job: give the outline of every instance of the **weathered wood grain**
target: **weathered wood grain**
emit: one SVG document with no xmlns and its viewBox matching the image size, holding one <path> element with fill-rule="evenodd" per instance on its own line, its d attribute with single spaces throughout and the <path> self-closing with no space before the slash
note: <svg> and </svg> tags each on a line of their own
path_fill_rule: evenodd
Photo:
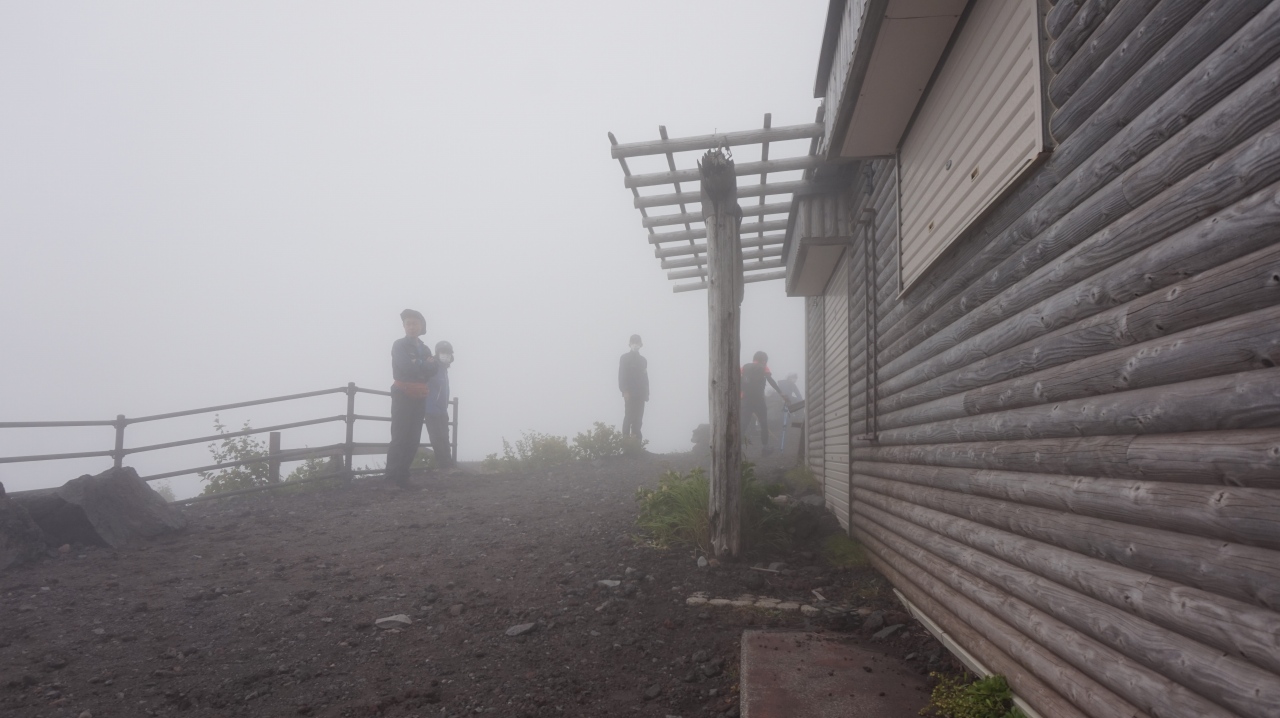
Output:
<svg viewBox="0 0 1280 718">
<path fill-rule="evenodd" d="M 1280 306 L 1274 306 L 1156 339 L 1126 347 L 914 406 L 880 416 L 880 428 L 889 429 L 1128 390 L 1158 386 L 1269 367 L 1280 366 Z"/>
<path fill-rule="evenodd" d="M 1265 55 L 1266 49 L 1280 41 L 1270 16 L 1249 23 L 1232 42 L 1217 49 L 1192 73 L 1180 78 L 1164 78 L 1145 68 L 1067 141 L 1063 141 L 1050 157 L 994 209 L 990 217 L 957 241 L 957 251 L 884 315 L 881 323 L 882 345 L 892 352 L 881 356 L 886 362 L 908 347 L 893 347 L 895 341 L 1019 248 L 1053 224 L 1164 141 L 1253 76 L 1260 66 L 1252 65 L 1251 49 Z M 1176 54 L 1181 50 L 1176 45 L 1165 54 Z"/>
<path fill-rule="evenodd" d="M 1108 118 L 1125 100 L 1135 99 L 1149 105 L 1181 79 L 1196 72 L 1198 63 L 1213 52 L 1238 41 L 1233 35 L 1268 4 L 1268 0 L 1237 0 L 1205 3 L 1194 0 L 1180 3 L 1162 3 L 1119 52 L 1113 54 L 1050 118 L 1050 132 L 1062 144 L 1093 117 Z"/>
<path fill-rule="evenodd" d="M 1127 435 L 900 446 L 854 446 L 852 456 L 858 460 L 920 465 L 1098 477 L 1280 489 L 1280 429 L 1196 432 L 1145 436 Z"/>
<path fill-rule="evenodd" d="M 902 464 L 854 460 L 851 470 L 871 477 L 901 482 L 1136 525 L 1225 540 L 1263 548 L 1280 549 L 1280 491 L 1264 489 L 1035 473 Z"/>
<path fill-rule="evenodd" d="M 1051 9 L 1045 16 L 1045 26 L 1050 38 L 1055 40 L 1063 33 L 1074 18 L 1090 0 L 1064 0 Z"/>
<path fill-rule="evenodd" d="M 1280 614 L 1266 609 L 1061 548 L 991 528 L 975 522 L 860 488 L 854 490 L 860 506 L 871 506 L 1093 598 L 1275 673 L 1280 665 Z"/>
<path fill-rule="evenodd" d="M 885 379 L 895 376 L 1117 262 L 1259 191 L 1280 180 L 1280 65 L 1279 61 L 1148 156 L 1019 249 L 963 291 L 954 300 L 902 337 L 898 346 L 912 345 L 882 367 Z M 1264 92 L 1262 101 L 1254 92 Z"/>
<path fill-rule="evenodd" d="M 1023 695 L 1018 683 L 1028 674 L 1047 684 L 1090 718 L 1150 718 L 1148 714 L 1124 699 L 1022 633 L 1004 620 L 926 572 L 882 542 L 859 524 L 854 523 L 855 536 L 868 547 L 873 565 L 918 606 L 944 607 L 1013 660 L 1013 670 L 1004 674 L 1015 691 Z M 1057 705 L 1043 709 L 1035 694 L 1023 697 L 1037 710 L 1047 710 L 1046 716 L 1070 715 Z M 940 612 L 930 616 L 945 616 Z"/>
<path fill-rule="evenodd" d="M 1110 14 L 1117 4 L 1118 0 L 1086 0 L 1072 19 L 1050 45 L 1046 53 L 1046 61 L 1052 70 L 1059 71 L 1090 38 L 1094 32 Z"/>
<path fill-rule="evenodd" d="M 1130 313 L 1149 316 L 1152 305 L 1165 308 L 1159 330 L 1139 332 L 1148 339 L 1280 303 L 1280 283 L 1270 282 L 1271 272 L 1280 270 L 1280 253 L 1275 246 L 1272 230 L 1280 221 L 1280 186 L 1275 185 L 1130 257 L 988 329 L 972 339 L 904 373 L 896 385 L 882 386 L 881 412 L 890 413 L 934 399 L 993 384 L 1132 344 Z M 892 386 L 923 380 L 892 395 Z"/>
<path fill-rule="evenodd" d="M 1060 106 L 1119 48 L 1131 37 L 1131 33 L 1143 22 L 1161 0 L 1121 0 L 1107 15 L 1085 44 L 1074 53 L 1064 66 L 1058 69 L 1048 86 L 1048 97 L 1055 106 Z M 1166 4 L 1176 0 L 1165 0 Z"/>
<path fill-rule="evenodd" d="M 1011 623 L 1113 691 L 1156 716 L 1191 710 L 1197 715 L 1223 715 L 1266 716 L 1268 707 L 1280 705 L 1280 676 L 1204 645 L 1004 561 L 992 557 L 861 502 L 856 507 L 862 528 L 922 568 L 989 610 L 1011 619 Z"/>
<path fill-rule="evenodd" d="M 929 508 L 1146 573 L 1275 611 L 1280 605 L 1280 554 L 1273 550 L 1247 546 L 1089 517 L 880 479 L 860 474 L 853 481 L 856 487 Z"/>
</svg>

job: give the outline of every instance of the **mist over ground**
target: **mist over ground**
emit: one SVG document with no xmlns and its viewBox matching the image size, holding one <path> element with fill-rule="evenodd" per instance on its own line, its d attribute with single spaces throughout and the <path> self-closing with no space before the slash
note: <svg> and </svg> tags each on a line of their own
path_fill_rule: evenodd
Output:
<svg viewBox="0 0 1280 718">
<path fill-rule="evenodd" d="M 396 3 L 5 3 L 0 8 L 0 237 L 1 421 L 96 419 L 144 415 L 340 386 L 389 387 L 391 343 L 402 334 L 397 313 L 412 306 L 427 316 L 427 343 L 448 339 L 457 350 L 450 383 L 461 402 L 460 459 L 477 460 L 528 430 L 573 436 L 598 420 L 620 426 L 624 407 L 616 387 L 617 363 L 631 333 L 642 334 L 653 388 L 643 427 L 651 452 L 687 451 L 691 429 L 707 419 L 707 321 L 705 292 L 672 293 L 609 151 L 609 130 L 623 143 L 656 138 L 659 123 L 675 137 L 757 128 L 768 111 L 775 126 L 811 122 L 817 105 L 812 90 L 826 2 Z M 775 282 L 747 285 L 743 311 L 743 361 L 763 348 L 776 375 L 803 371 L 803 305 Z M 111 449 L 111 428 L 0 430 L 0 456 Z M 37 464 L 0 464 L 0 480 L 12 491 L 55 485 L 110 466 L 109 458 Z M 344 397 L 329 396 L 289 405 L 224 412 L 223 423 L 263 425 L 343 413 Z M 128 445 L 212 434 L 212 415 L 128 429 Z M 208 462 L 199 445 L 129 458 L 143 475 Z M 285 432 L 285 448 L 342 441 L 342 424 Z M 357 440 L 386 441 L 386 424 L 363 423 Z M 387 415 L 387 400 L 361 396 L 359 413 Z M 179 497 L 199 492 L 197 479 L 173 480 Z M 772 157 L 806 152 L 803 142 Z M 633 172 L 664 170 L 635 161 Z"/>
</svg>

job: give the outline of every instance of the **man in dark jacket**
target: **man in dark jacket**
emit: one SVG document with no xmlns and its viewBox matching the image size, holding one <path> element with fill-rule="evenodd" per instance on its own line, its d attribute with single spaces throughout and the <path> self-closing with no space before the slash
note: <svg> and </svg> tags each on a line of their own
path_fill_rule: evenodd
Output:
<svg viewBox="0 0 1280 718">
<path fill-rule="evenodd" d="M 624 438 L 634 437 L 637 442 L 642 440 L 641 430 L 645 405 L 649 398 L 649 382 L 647 372 L 647 360 L 638 352 L 643 345 L 639 334 L 630 337 L 630 351 L 621 357 L 619 367 L 619 388 L 624 399 L 624 416 L 622 432 Z"/>
<path fill-rule="evenodd" d="M 419 449 L 426 411 L 426 401 L 429 391 L 427 381 L 437 373 L 437 364 L 428 347 L 419 339 L 425 332 L 425 319 L 421 313 L 407 308 L 400 314 L 406 336 L 394 342 L 391 353 L 393 375 L 391 417 L 391 439 L 386 459 L 386 478 L 403 487 L 409 485 L 409 471 Z"/>
<path fill-rule="evenodd" d="M 765 383 L 771 385 L 781 396 L 783 393 L 773 378 L 767 364 L 768 358 L 765 352 L 759 351 L 754 354 L 752 362 L 744 365 L 741 371 L 742 398 L 743 402 L 741 417 L 742 429 L 742 437 L 746 438 L 752 416 L 759 422 L 761 441 L 761 454 L 768 457 L 772 452 L 772 448 L 769 444 L 769 432 L 767 420 L 767 407 L 765 401 Z"/>
</svg>

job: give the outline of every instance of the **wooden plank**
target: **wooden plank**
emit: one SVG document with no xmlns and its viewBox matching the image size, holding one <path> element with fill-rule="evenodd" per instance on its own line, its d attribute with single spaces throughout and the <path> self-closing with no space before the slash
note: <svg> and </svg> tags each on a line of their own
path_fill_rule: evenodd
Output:
<svg viewBox="0 0 1280 718">
<path fill-rule="evenodd" d="M 735 165 L 736 176 L 744 176 L 780 172 L 810 170 L 820 166 L 825 162 L 821 157 L 807 156 L 770 160 L 765 162 L 746 162 Z M 700 181 L 699 170 L 694 169 L 654 173 L 639 175 L 633 175 L 624 179 L 624 185 L 628 188 L 635 188 L 681 182 Z"/>
<path fill-rule="evenodd" d="M 1165 385 L 1280 365 L 1280 306 L 1274 306 L 1200 327 L 1104 353 L 882 415 L 879 426 L 889 429 L 1128 390 Z"/>
<path fill-rule="evenodd" d="M 701 211 L 652 216 L 643 219 L 642 224 L 644 228 L 695 223 L 702 222 Z M 791 201 L 746 206 L 743 211 L 744 216 L 760 217 L 768 215 L 789 213 L 791 206 Z"/>
<path fill-rule="evenodd" d="M 1124 43 L 1128 41 L 1139 41 L 1133 33 L 1158 4 L 1161 0 L 1120 0 L 1084 45 L 1078 49 L 1047 85 L 1050 102 L 1059 107 Z M 1204 0 L 1193 0 L 1181 4 L 1191 6 L 1188 17 L 1198 9 Z M 1176 4 L 1180 0 L 1164 0 L 1165 4 Z M 1174 30 L 1181 25 L 1173 25 Z"/>
<path fill-rule="evenodd" d="M 1275 28 L 1256 22 L 1247 26 L 1229 47 L 1219 48 L 1192 73 L 1176 78 L 1152 77 L 1146 68 L 1111 99 L 1107 106 L 1054 151 L 1048 160 L 993 211 L 991 216 L 968 236 L 947 263 L 947 270 L 934 273 L 882 317 L 881 328 L 887 347 L 1025 244 L 1087 199 L 1180 129 L 1256 74 L 1259 67 L 1248 58 L 1235 56 L 1236 43 L 1243 43 L 1245 50 L 1263 51 L 1279 42 Z M 1167 52 L 1176 53 L 1187 48 L 1172 43 Z M 1249 40 L 1255 34 L 1267 37 L 1261 44 Z"/>
<path fill-rule="evenodd" d="M 805 180 L 792 181 L 741 186 L 737 189 L 739 198 L 773 196 L 788 194 L 801 195 L 816 191 L 816 185 Z M 672 194 L 637 195 L 632 204 L 639 209 L 663 206 L 700 203 L 700 193 L 696 191 L 685 191 Z"/>
<path fill-rule="evenodd" d="M 663 259 L 660 264 L 663 270 L 705 265 L 705 254 L 699 254 L 695 256 L 678 259 Z M 744 260 L 749 259 L 764 259 L 782 256 L 782 245 L 776 245 L 769 248 L 763 248 L 743 251 Z"/>
<path fill-rule="evenodd" d="M 1155 716 L 1188 713 L 1199 716 L 1265 715 L 1266 707 L 1280 705 L 1280 677 L 1243 660 L 1222 656 L 1221 652 L 1006 562 L 985 555 L 962 544 L 860 502 L 856 509 L 863 529 L 946 584 L 987 609 L 1010 620 L 1011 625 L 1046 646 L 1087 675 Z"/>
<path fill-rule="evenodd" d="M 1225 127 L 1196 123 L 1066 216 L 1062 220 L 1011 255 L 928 319 L 903 334 L 902 338 L 882 355 L 884 378 L 889 379 L 1110 266 L 1280 181 L 1280 61 L 1246 87 L 1275 89 L 1274 103 L 1264 103 L 1241 94 L 1219 107 L 1238 109 L 1233 118 L 1241 122 L 1240 133 L 1216 134 Z M 1225 119 L 1216 109 L 1201 120 Z M 1262 121 L 1268 123 L 1262 131 L 1249 136 Z M 1269 104 L 1258 116 L 1250 111 Z M 1232 147 L 1219 158 L 1218 151 Z M 1231 146 L 1247 136 L 1247 142 Z"/>
<path fill-rule="evenodd" d="M 649 244 L 657 244 L 706 238 L 707 234 L 705 228 L 682 230 L 652 234 L 648 236 Z M 787 220 L 760 220 L 755 222 L 743 223 L 740 232 L 756 232 L 786 230 L 787 226 Z"/>
<path fill-rule="evenodd" d="M 984 643 L 967 641 L 964 645 L 1004 675 L 1013 689 L 1039 711 L 1048 716 L 1068 716 L 1083 713 L 1093 718 L 1150 718 L 1147 714 L 1080 671 L 1003 620 L 1003 616 L 992 613 L 923 570 L 869 533 L 861 524 L 854 523 L 854 535 L 868 547 L 872 564 L 913 602 L 925 608 L 935 619 L 947 626 L 947 616 L 952 613 L 960 620 L 947 628 L 955 634 L 960 625 L 972 627 L 973 633 L 990 642 L 999 652 L 984 651 Z M 1045 692 L 1038 690 L 1039 686 L 1051 686 L 1055 691 Z M 1011 660 L 1001 668 L 1000 662 L 1004 654 Z M 1037 682 L 1027 681 L 1033 676 Z"/>
<path fill-rule="evenodd" d="M 1229 252 L 1271 242 L 1263 224 L 1253 224 L 1280 209 L 1280 190 L 1273 195 L 1278 204 L 1238 222 L 1212 223 L 1195 237 L 1210 240 L 1218 236 L 1217 227 L 1247 231 L 1252 225 L 1260 231 L 1249 238 L 1228 230 L 1225 235 L 1239 239 L 1210 248 L 1198 260 L 1181 251 L 1202 243 L 1174 241 L 1157 248 L 1143 261 L 1125 262 L 1091 280 L 1064 292 L 984 332 L 978 337 L 882 384 L 883 393 L 899 392 L 882 401 L 881 411 L 888 411 L 1055 367 L 1098 354 L 1280 304 L 1280 280 L 1273 279 L 1280 270 L 1280 246 L 1272 244 L 1175 283 L 1165 284 L 1199 268 L 1197 262 L 1216 263 L 1220 251 Z M 1121 305 L 1102 311 L 1098 310 L 1115 301 Z M 974 345 L 982 346 L 979 357 L 973 355 Z"/>
<path fill-rule="evenodd" d="M 1149 105 L 1184 77 L 1194 74 L 1193 68 L 1211 53 L 1231 46 L 1240 41 L 1234 34 L 1268 4 L 1268 0 L 1235 0 L 1226 3 L 1189 0 L 1185 2 L 1165 2 L 1155 9 L 1134 35 L 1095 72 L 1050 119 L 1050 131 L 1056 140 L 1063 142 L 1094 117 L 1115 121 L 1107 116 L 1132 99 Z M 1189 13 L 1197 10 L 1197 6 L 1203 6 L 1192 18 Z"/>
<path fill-rule="evenodd" d="M 1280 661 L 1280 616 L 1275 612 L 1065 549 L 988 527 L 981 524 L 864 489 L 856 489 L 862 505 L 874 507 L 1048 579 L 1209 646 L 1276 672 Z"/>
<path fill-rule="evenodd" d="M 1046 62 L 1055 72 L 1059 71 L 1086 43 L 1094 32 L 1111 13 L 1119 0 L 1085 0 L 1080 9 L 1050 45 L 1046 53 Z"/>
<path fill-rule="evenodd" d="M 855 460 L 853 470 L 863 475 L 1059 511 L 1272 549 L 1280 549 L 1280 494 L 1277 490 L 1081 476 L 916 465 Z"/>
<path fill-rule="evenodd" d="M 655 248 L 655 256 L 661 258 L 684 256 L 706 252 L 707 248 L 705 244 L 700 245 L 661 247 Z M 785 240 L 785 234 L 775 234 L 757 238 L 741 239 L 740 246 L 744 248 L 773 246 L 782 244 Z"/>
<path fill-rule="evenodd" d="M 1071 22 L 1086 4 L 1089 0 L 1064 0 L 1053 7 L 1047 14 L 1045 20 L 1045 27 L 1050 37 L 1056 40 L 1067 28 Z"/>
<path fill-rule="evenodd" d="M 860 474 L 855 478 L 855 487 L 887 496 L 1099 559 L 1273 611 L 1280 606 L 1280 557 L 1276 551 L 1187 535 L 941 490 L 879 479 Z"/>
<path fill-rule="evenodd" d="M 806 123 L 804 124 L 731 132 L 654 141 L 645 141 L 613 145 L 610 154 L 613 159 L 727 147 L 821 137 L 823 133 L 823 123 Z"/>
<path fill-rule="evenodd" d="M 1143 436 L 1125 435 L 963 443 L 856 447 L 852 453 L 854 458 L 860 460 L 965 468 L 1206 484 L 1272 489 L 1280 489 L 1280 429 L 1197 432 Z"/>
</svg>

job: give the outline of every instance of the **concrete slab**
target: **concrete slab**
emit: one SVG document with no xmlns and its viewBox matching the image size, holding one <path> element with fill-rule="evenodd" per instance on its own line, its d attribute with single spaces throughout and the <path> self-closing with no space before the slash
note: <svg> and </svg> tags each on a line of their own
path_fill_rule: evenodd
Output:
<svg viewBox="0 0 1280 718">
<path fill-rule="evenodd" d="M 928 703 L 929 691 L 926 677 L 917 674 L 910 664 L 856 644 L 851 636 L 823 633 L 747 630 L 742 637 L 740 688 L 742 718 L 912 718 Z"/>
</svg>

